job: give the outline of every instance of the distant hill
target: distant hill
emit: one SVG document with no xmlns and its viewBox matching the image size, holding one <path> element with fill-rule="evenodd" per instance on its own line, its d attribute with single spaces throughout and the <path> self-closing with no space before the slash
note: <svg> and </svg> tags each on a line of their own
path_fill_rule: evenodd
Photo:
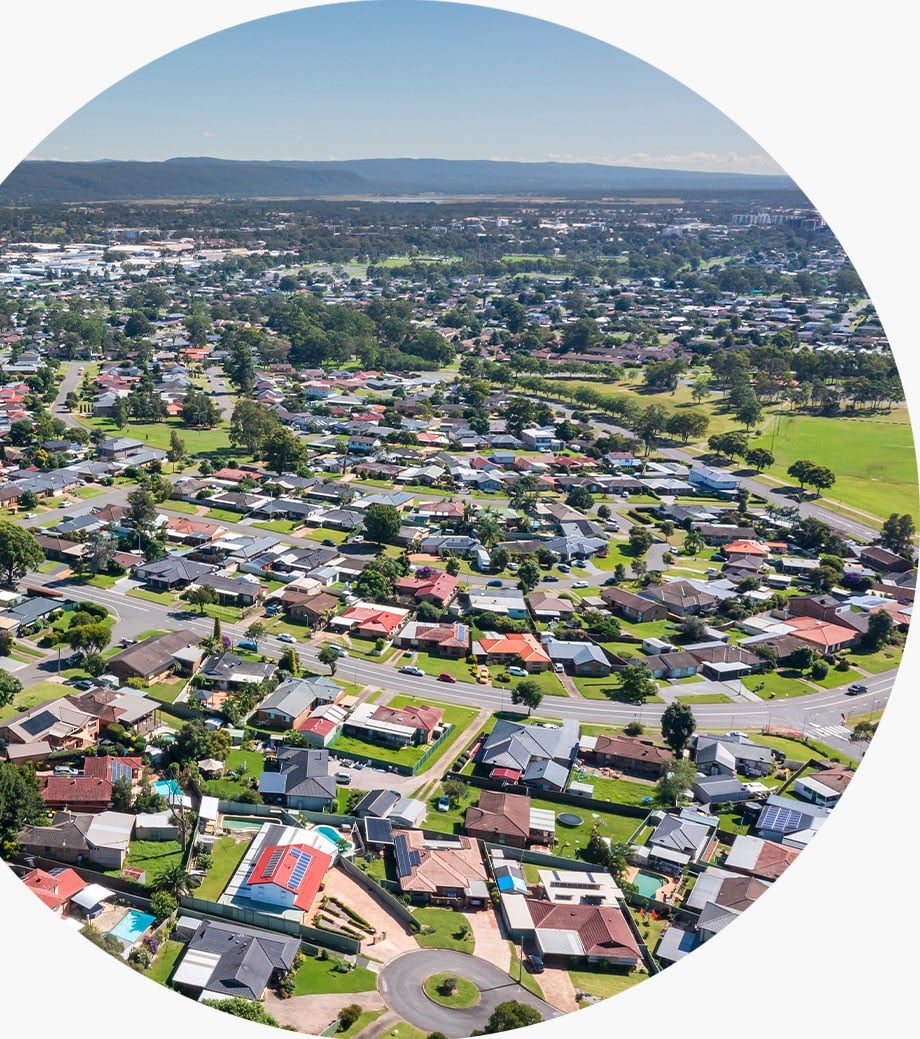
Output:
<svg viewBox="0 0 920 1039">
<path fill-rule="evenodd" d="M 70 162 L 39 160 L 22 162 L 0 186 L 0 202 L 82 202 L 145 199 L 291 197 L 342 195 L 391 196 L 433 194 L 491 195 L 498 194 L 597 194 L 651 191 L 794 190 L 796 185 L 787 177 L 665 170 L 581 163 L 533 163 L 474 160 L 414 159 L 369 159 L 334 162 L 258 161 L 189 157 L 154 162 L 118 161 Z"/>
</svg>

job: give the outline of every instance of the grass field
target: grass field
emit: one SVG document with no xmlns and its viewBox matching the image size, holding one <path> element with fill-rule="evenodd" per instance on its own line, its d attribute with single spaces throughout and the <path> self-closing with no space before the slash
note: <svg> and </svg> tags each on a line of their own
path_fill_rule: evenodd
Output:
<svg viewBox="0 0 920 1039">
<path fill-rule="evenodd" d="M 149 887 L 159 875 L 169 869 L 180 864 L 182 857 L 182 849 L 179 841 L 141 841 L 131 840 L 123 868 L 133 868 L 146 871 L 146 882 Z M 106 871 L 107 875 L 119 877 L 123 870 Z"/>
<path fill-rule="evenodd" d="M 218 899 L 241 861 L 249 845 L 248 840 L 237 840 L 230 836 L 223 836 L 215 842 L 212 853 L 213 863 L 199 887 L 194 892 L 196 897 L 213 901 Z"/>
<path fill-rule="evenodd" d="M 752 446 L 765 447 L 774 454 L 777 463 L 765 473 L 784 481 L 788 480 L 786 469 L 794 461 L 805 458 L 829 467 L 836 474 L 836 482 L 826 493 L 826 498 L 870 513 L 883 520 L 892 512 L 918 514 L 918 481 L 913 439 L 906 409 L 898 408 L 889 415 L 877 415 L 870 418 L 829 418 L 789 415 L 775 416 L 767 422 L 763 436 L 753 441 Z"/>
<path fill-rule="evenodd" d="M 376 990 L 376 974 L 360 966 L 348 971 L 336 970 L 344 962 L 334 957 L 324 960 L 308 956 L 296 973 L 294 995 L 298 996 L 331 993 L 353 993 Z"/>
<path fill-rule="evenodd" d="M 14 696 L 13 701 L 0 709 L 0 722 L 22 711 L 28 710 L 38 705 L 63 696 L 72 690 L 60 683 L 49 681 L 42 681 L 30 686 Z"/>
<path fill-rule="evenodd" d="M 755 693 L 763 699 L 782 699 L 806 695 L 815 691 L 809 686 L 798 679 L 798 672 L 778 672 L 774 671 L 743 677 L 741 681 L 745 688 Z"/>
<path fill-rule="evenodd" d="M 180 956 L 186 947 L 186 943 L 168 939 L 159 950 L 156 957 L 147 972 L 147 977 L 161 985 L 166 985 Z"/>
<path fill-rule="evenodd" d="M 414 910 L 414 915 L 423 928 L 433 928 L 432 934 L 419 933 L 415 936 L 419 945 L 425 948 L 440 948 L 472 953 L 474 945 L 473 934 L 465 915 L 452 910 L 439 908 L 422 908 Z M 460 927 L 465 927 L 467 938 L 460 937 Z"/>
<path fill-rule="evenodd" d="M 244 449 L 231 447 L 228 437 L 229 426 L 225 422 L 212 429 L 190 430 L 174 417 L 154 423 L 139 423 L 129 422 L 123 429 L 107 418 L 80 416 L 79 421 L 89 429 L 100 429 L 109 436 L 115 437 L 124 436 L 139 440 L 149 447 L 168 450 L 170 445 L 170 434 L 174 430 L 186 441 L 187 449 L 196 456 L 207 455 L 240 458 L 248 458 Z"/>
<path fill-rule="evenodd" d="M 600 998 L 609 998 L 642 981 L 648 977 L 647 973 L 638 970 L 626 973 L 576 971 L 570 971 L 570 977 L 575 990 Z"/>
</svg>

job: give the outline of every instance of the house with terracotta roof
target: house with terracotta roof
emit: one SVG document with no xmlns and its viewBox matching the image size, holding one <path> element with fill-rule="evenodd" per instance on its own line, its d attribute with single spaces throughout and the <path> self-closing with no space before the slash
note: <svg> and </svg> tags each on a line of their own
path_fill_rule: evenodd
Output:
<svg viewBox="0 0 920 1039">
<path fill-rule="evenodd" d="M 438 623 L 427 623 L 416 621 L 409 621 L 393 641 L 395 645 L 404 648 L 422 650 L 436 656 L 458 658 L 469 654 L 471 642 L 470 630 L 467 624 L 460 622 Z"/>
<path fill-rule="evenodd" d="M 68 908 L 71 898 L 85 888 L 88 884 L 71 868 L 58 867 L 49 871 L 35 869 L 26 874 L 22 879 L 24 885 L 55 913 L 63 913 Z"/>
<path fill-rule="evenodd" d="M 737 873 L 746 874 L 770 881 L 777 880 L 801 853 L 800 849 L 778 843 L 751 835 L 738 835 L 730 847 L 724 862 L 725 868 Z"/>
<path fill-rule="evenodd" d="M 482 790 L 478 804 L 468 808 L 465 816 L 464 829 L 468 835 L 489 843 L 524 848 L 531 844 L 551 844 L 555 833 L 555 820 L 553 811 L 533 809 L 530 796 L 497 791 Z"/>
<path fill-rule="evenodd" d="M 607 962 L 613 966 L 634 968 L 642 964 L 642 953 L 620 906 L 556 903 L 528 897 L 522 894 L 503 894 L 500 900 L 506 929 L 513 940 L 520 942 L 525 950 L 539 954 L 547 964 L 568 965 L 573 958 L 590 963 Z"/>
<path fill-rule="evenodd" d="M 589 754 L 593 761 L 602 766 L 650 779 L 656 779 L 665 773 L 672 760 L 670 750 L 638 737 L 598 735 Z"/>
<path fill-rule="evenodd" d="M 796 779 L 794 785 L 795 794 L 811 803 L 824 808 L 833 807 L 845 791 L 855 774 L 853 770 L 840 764 Z"/>
<path fill-rule="evenodd" d="M 737 539 L 721 547 L 720 552 L 730 559 L 734 556 L 754 556 L 765 558 L 769 556 L 770 550 L 766 543 L 757 540 L 749 539 Z"/>
<path fill-rule="evenodd" d="M 165 526 L 166 536 L 170 540 L 192 545 L 198 545 L 218 539 L 228 532 L 226 528 L 212 521 L 184 516 L 171 516 Z"/>
<path fill-rule="evenodd" d="M 789 617 L 786 623 L 793 629 L 791 634 L 807 644 L 817 652 L 828 655 L 856 645 L 859 640 L 859 634 L 851 628 L 838 624 L 830 623 L 808 616 Z"/>
<path fill-rule="evenodd" d="M 409 829 L 394 834 L 394 847 L 397 878 L 402 891 L 424 902 L 433 898 L 450 900 L 460 905 L 484 904 L 488 897 L 488 876 L 477 841 L 470 837 L 439 835 L 437 839 L 430 840 L 418 829 Z"/>
<path fill-rule="evenodd" d="M 394 590 L 399 597 L 409 599 L 416 603 L 426 602 L 444 608 L 452 601 L 456 593 L 458 578 L 445 572 L 427 568 L 419 568 L 414 575 L 403 577 L 397 580 L 394 585 Z"/>
<path fill-rule="evenodd" d="M 547 671 L 552 665 L 551 659 L 545 648 L 535 636 L 529 633 L 512 633 L 504 634 L 492 632 L 484 635 L 472 644 L 472 652 L 478 659 L 495 664 L 518 664 L 531 672 Z"/>
<path fill-rule="evenodd" d="M 438 732 L 444 713 L 443 709 L 424 704 L 396 708 L 368 702 L 357 704 L 343 724 L 343 733 L 365 741 L 399 747 L 412 745 L 416 746 L 430 743 Z"/>
<path fill-rule="evenodd" d="M 373 640 L 380 638 L 389 639 L 395 636 L 408 620 L 410 615 L 409 610 L 360 601 L 340 615 L 333 618 L 328 624 L 331 629 L 347 631 L 350 635 Z"/>
</svg>

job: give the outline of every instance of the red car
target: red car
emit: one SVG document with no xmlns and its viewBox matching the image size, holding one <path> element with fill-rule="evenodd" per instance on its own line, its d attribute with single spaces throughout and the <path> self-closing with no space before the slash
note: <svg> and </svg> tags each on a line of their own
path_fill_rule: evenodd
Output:
<svg viewBox="0 0 920 1039">
<path fill-rule="evenodd" d="M 438 677 L 438 681 L 440 681 L 453 684 L 457 682 L 457 679 L 449 673 L 441 673 Z"/>
</svg>

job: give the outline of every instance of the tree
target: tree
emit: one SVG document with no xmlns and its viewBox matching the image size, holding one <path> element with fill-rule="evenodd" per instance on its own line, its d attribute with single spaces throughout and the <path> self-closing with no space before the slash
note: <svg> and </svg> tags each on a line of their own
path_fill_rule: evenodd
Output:
<svg viewBox="0 0 920 1039">
<path fill-rule="evenodd" d="M 705 637 L 706 624 L 700 617 L 693 615 L 687 615 L 681 622 L 680 627 L 681 633 L 684 639 L 692 643 L 702 641 Z"/>
<path fill-rule="evenodd" d="M 909 514 L 899 515 L 893 512 L 884 522 L 877 542 L 889 551 L 909 559 L 913 557 L 913 539 L 915 532 L 913 517 Z"/>
<path fill-rule="evenodd" d="M 527 558 L 521 564 L 518 570 L 518 584 L 525 593 L 530 591 L 538 585 L 542 576 L 540 568 L 536 561 L 531 558 Z"/>
<path fill-rule="evenodd" d="M 264 459 L 268 468 L 279 475 L 296 472 L 299 467 L 305 464 L 307 453 L 307 447 L 305 442 L 285 427 L 279 426 L 266 437 L 263 449 Z"/>
<path fill-rule="evenodd" d="M 755 471 L 760 472 L 773 465 L 775 461 L 773 454 L 768 450 L 761 448 L 753 448 L 745 453 L 744 459 Z"/>
<path fill-rule="evenodd" d="M 131 779 L 125 775 L 113 782 L 112 789 L 112 809 L 119 812 L 126 812 L 130 810 L 133 800 L 133 796 Z"/>
<path fill-rule="evenodd" d="M 18 852 L 18 836 L 23 827 L 40 823 L 45 818 L 45 809 L 35 771 L 29 766 L 0 762 L 0 852 L 7 859 Z"/>
<path fill-rule="evenodd" d="M 185 443 L 176 430 L 172 429 L 170 433 L 170 445 L 167 454 L 167 458 L 173 465 L 173 472 L 178 463 L 182 460 L 185 454 Z"/>
<path fill-rule="evenodd" d="M 742 456 L 746 453 L 748 440 L 746 434 L 741 431 L 733 431 L 728 433 L 712 435 L 707 442 L 711 450 L 732 460 L 738 456 Z"/>
<path fill-rule="evenodd" d="M 193 586 L 184 593 L 183 597 L 186 602 L 198 607 L 199 613 L 203 615 L 207 605 L 214 604 L 217 600 L 217 595 L 214 589 L 208 586 Z"/>
<path fill-rule="evenodd" d="M 642 702 L 657 692 L 657 686 L 648 667 L 643 663 L 628 664 L 621 669 L 618 674 L 620 685 L 618 692 L 620 698 L 632 702 Z"/>
<path fill-rule="evenodd" d="M 165 890 L 156 890 L 151 897 L 151 911 L 158 920 L 163 920 L 175 913 L 178 907 L 178 903 L 175 897 L 169 892 Z"/>
<path fill-rule="evenodd" d="M 23 689 L 22 682 L 16 677 L 6 670 L 0 669 L 0 708 L 7 706 Z"/>
<path fill-rule="evenodd" d="M 34 535 L 28 530 L 8 521 L 0 521 L 0 571 L 3 575 L 6 586 L 11 588 L 29 571 L 38 568 L 44 561 L 44 553 Z"/>
<path fill-rule="evenodd" d="M 212 428 L 220 423 L 220 412 L 216 404 L 208 395 L 191 387 L 182 400 L 181 419 L 186 426 L 198 429 Z"/>
<path fill-rule="evenodd" d="M 750 398 L 742 403 L 736 410 L 736 415 L 740 422 L 749 430 L 753 428 L 761 420 L 763 413 L 763 409 L 759 401 L 754 398 Z"/>
<path fill-rule="evenodd" d="M 335 674 L 340 655 L 332 646 L 327 644 L 322 647 L 317 654 L 317 658 L 320 663 L 328 667 L 330 675 Z"/>
<path fill-rule="evenodd" d="M 242 997 L 232 997 L 210 1000 L 201 1000 L 202 1004 L 213 1008 L 219 1011 L 256 1023 L 278 1027 L 278 1020 L 267 1011 L 262 1003 Z"/>
<path fill-rule="evenodd" d="M 135 527 L 139 530 L 146 531 L 152 528 L 157 516 L 156 501 L 149 489 L 141 487 L 127 495 L 127 501 Z"/>
<path fill-rule="evenodd" d="M 685 704 L 674 702 L 666 707 L 661 720 L 661 730 L 663 738 L 676 757 L 681 757 L 695 729 L 695 720 L 690 707 Z"/>
<path fill-rule="evenodd" d="M 364 528 L 365 535 L 368 540 L 379 544 L 390 543 L 398 533 L 401 525 L 400 513 L 394 506 L 382 504 L 373 504 L 367 510 L 365 515 Z"/>
<path fill-rule="evenodd" d="M 340 1030 L 344 1031 L 357 1022 L 363 1011 L 361 1006 L 357 1004 L 348 1004 L 340 1010 L 338 1019 L 339 1021 Z"/>
<path fill-rule="evenodd" d="M 543 693 L 538 683 L 532 679 L 526 679 L 519 682 L 511 691 L 511 699 L 513 704 L 526 706 L 528 710 L 528 715 L 539 706 L 543 698 Z"/>
<path fill-rule="evenodd" d="M 246 629 L 246 633 L 251 640 L 256 643 L 257 648 L 259 642 L 266 632 L 266 624 L 260 621 L 255 621 Z"/>
<path fill-rule="evenodd" d="M 656 787 L 658 798 L 663 804 L 678 805 L 685 796 L 684 792 L 692 786 L 696 776 L 696 765 L 688 759 L 682 758 L 674 760 L 666 774 L 661 777 Z"/>
<path fill-rule="evenodd" d="M 125 398 L 118 396 L 113 404 L 111 416 L 113 423 L 118 429 L 122 429 L 127 425 L 129 417 L 128 407 Z"/>
<path fill-rule="evenodd" d="M 814 471 L 817 467 L 815 463 L 806 459 L 800 459 L 792 463 L 787 469 L 787 474 L 798 481 L 802 489 L 811 482 L 810 478 Z"/>
<path fill-rule="evenodd" d="M 631 554 L 637 558 L 645 555 L 651 547 L 653 543 L 653 538 L 650 532 L 643 527 L 637 525 L 631 528 L 628 538 L 629 546 Z"/>
<path fill-rule="evenodd" d="M 152 885 L 156 891 L 167 892 L 177 899 L 189 893 L 195 885 L 194 879 L 180 863 L 166 869 L 157 876 Z"/>
<path fill-rule="evenodd" d="M 815 660 L 815 652 L 809 646 L 801 646 L 792 652 L 788 658 L 787 662 L 790 668 L 803 672 L 810 669 L 813 665 Z"/>
<path fill-rule="evenodd" d="M 281 427 L 276 414 L 268 408 L 254 401 L 244 398 L 239 400 L 233 411 L 229 433 L 230 442 L 235 445 L 245 447 L 250 454 L 257 458 L 261 456 L 265 443 L 269 436 Z"/>
<path fill-rule="evenodd" d="M 593 496 L 587 488 L 582 486 L 576 486 L 571 489 L 566 498 L 566 504 L 572 508 L 583 511 L 587 511 L 593 506 L 594 502 Z"/>
<path fill-rule="evenodd" d="M 297 651 L 293 646 L 286 646 L 279 660 L 279 667 L 283 670 L 288 672 L 295 677 L 300 674 L 300 663 Z"/>
<path fill-rule="evenodd" d="M 877 609 L 870 615 L 867 625 L 867 629 L 861 640 L 861 647 L 870 652 L 876 652 L 890 642 L 893 625 L 891 614 L 887 610 Z"/>
<path fill-rule="evenodd" d="M 701 412 L 691 411 L 683 411 L 672 414 L 667 422 L 666 431 L 673 436 L 677 437 L 684 443 L 688 443 L 691 439 L 700 440 L 705 434 L 709 425 L 709 418 Z"/>
<path fill-rule="evenodd" d="M 483 1030 L 483 1034 L 492 1034 L 506 1031 L 538 1023 L 542 1020 L 540 1013 L 532 1006 L 513 1000 L 508 1000 L 497 1005 Z"/>
</svg>

